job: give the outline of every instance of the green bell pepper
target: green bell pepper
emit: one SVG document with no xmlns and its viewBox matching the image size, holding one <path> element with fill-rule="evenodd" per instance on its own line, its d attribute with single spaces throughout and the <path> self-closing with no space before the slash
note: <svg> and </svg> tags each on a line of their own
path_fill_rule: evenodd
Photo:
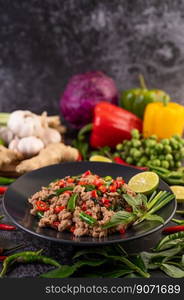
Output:
<svg viewBox="0 0 184 300">
<path fill-rule="evenodd" d="M 144 110 L 145 110 L 147 104 L 154 102 L 167 102 L 170 100 L 170 96 L 167 93 L 162 90 L 156 89 L 152 89 L 150 90 L 146 88 L 143 77 L 140 77 L 140 80 L 142 88 L 136 88 L 128 90 L 121 92 L 120 97 L 120 107 L 121 107 L 133 113 L 142 119 L 144 114 Z"/>
</svg>

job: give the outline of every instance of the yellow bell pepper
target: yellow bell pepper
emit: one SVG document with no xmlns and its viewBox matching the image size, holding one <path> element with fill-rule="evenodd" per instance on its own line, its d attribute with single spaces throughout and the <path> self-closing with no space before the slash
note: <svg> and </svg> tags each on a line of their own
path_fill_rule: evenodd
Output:
<svg viewBox="0 0 184 300">
<path fill-rule="evenodd" d="M 160 139 L 165 138 L 169 138 L 176 134 L 182 135 L 184 127 L 184 106 L 181 105 L 173 102 L 168 102 L 170 103 L 166 104 L 159 102 L 154 102 L 156 103 L 151 103 L 147 105 L 144 115 L 143 126 L 143 133 L 144 137 L 148 137 L 152 135 L 156 135 Z"/>
</svg>

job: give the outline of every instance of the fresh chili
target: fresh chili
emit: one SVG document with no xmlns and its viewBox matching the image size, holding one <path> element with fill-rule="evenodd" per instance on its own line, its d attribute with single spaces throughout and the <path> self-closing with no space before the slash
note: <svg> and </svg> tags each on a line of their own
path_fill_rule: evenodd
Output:
<svg viewBox="0 0 184 300">
<path fill-rule="evenodd" d="M 3 262 L 7 257 L 8 256 L 0 256 L 0 262 Z"/>
<path fill-rule="evenodd" d="M 56 206 L 54 210 L 55 213 L 57 214 L 64 210 L 65 208 L 65 206 Z"/>
<path fill-rule="evenodd" d="M 40 200 L 36 202 L 36 207 L 38 211 L 44 212 L 48 210 L 49 208 L 48 204 L 43 201 Z"/>
<path fill-rule="evenodd" d="M 9 230 L 14 230 L 17 228 L 15 226 L 6 224 L 0 224 L 0 230 L 6 230 L 11 231 Z"/>
<path fill-rule="evenodd" d="M 12 178 L 0 177 L 0 184 L 3 185 L 7 185 L 12 183 L 17 179 Z"/>
<path fill-rule="evenodd" d="M 0 187 L 0 195 L 4 194 L 7 190 L 7 187 L 2 187 L 4 186 Z"/>
<path fill-rule="evenodd" d="M 162 231 L 165 233 L 173 233 L 177 232 L 184 231 L 184 225 L 176 225 L 178 226 L 173 226 L 167 227 Z"/>
</svg>

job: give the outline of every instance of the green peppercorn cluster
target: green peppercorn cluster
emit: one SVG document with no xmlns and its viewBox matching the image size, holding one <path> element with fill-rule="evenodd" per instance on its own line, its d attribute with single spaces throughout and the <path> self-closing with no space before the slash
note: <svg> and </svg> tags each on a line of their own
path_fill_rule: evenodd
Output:
<svg viewBox="0 0 184 300">
<path fill-rule="evenodd" d="M 162 167 L 168 169 L 175 169 L 181 166 L 181 162 L 184 157 L 184 140 L 178 135 L 174 135 L 173 137 L 169 138 L 162 139 L 158 142 L 157 136 L 153 135 L 148 138 L 143 138 L 139 131 L 135 129 L 131 131 L 132 140 L 125 140 L 120 144 L 116 145 L 116 151 L 118 151 L 114 154 L 119 156 L 128 163 L 133 165 L 140 166 L 146 166 L 150 164 L 157 167 Z"/>
</svg>

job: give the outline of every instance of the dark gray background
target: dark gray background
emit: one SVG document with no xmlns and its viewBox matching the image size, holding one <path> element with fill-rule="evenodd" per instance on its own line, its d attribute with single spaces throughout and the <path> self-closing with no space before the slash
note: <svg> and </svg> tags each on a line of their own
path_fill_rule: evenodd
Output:
<svg viewBox="0 0 184 300">
<path fill-rule="evenodd" d="M 138 84 L 137 77 L 139 72 L 143 73 L 150 87 L 162 88 L 169 92 L 175 101 L 183 102 L 184 92 L 184 1 L 161 0 L 13 0 L 0 0 L 0 111 L 11 111 L 15 109 L 30 109 L 38 113 L 46 109 L 50 113 L 57 113 L 59 97 L 71 75 L 90 70 L 103 70 L 115 79 L 119 89 L 129 88 Z"/>
</svg>

